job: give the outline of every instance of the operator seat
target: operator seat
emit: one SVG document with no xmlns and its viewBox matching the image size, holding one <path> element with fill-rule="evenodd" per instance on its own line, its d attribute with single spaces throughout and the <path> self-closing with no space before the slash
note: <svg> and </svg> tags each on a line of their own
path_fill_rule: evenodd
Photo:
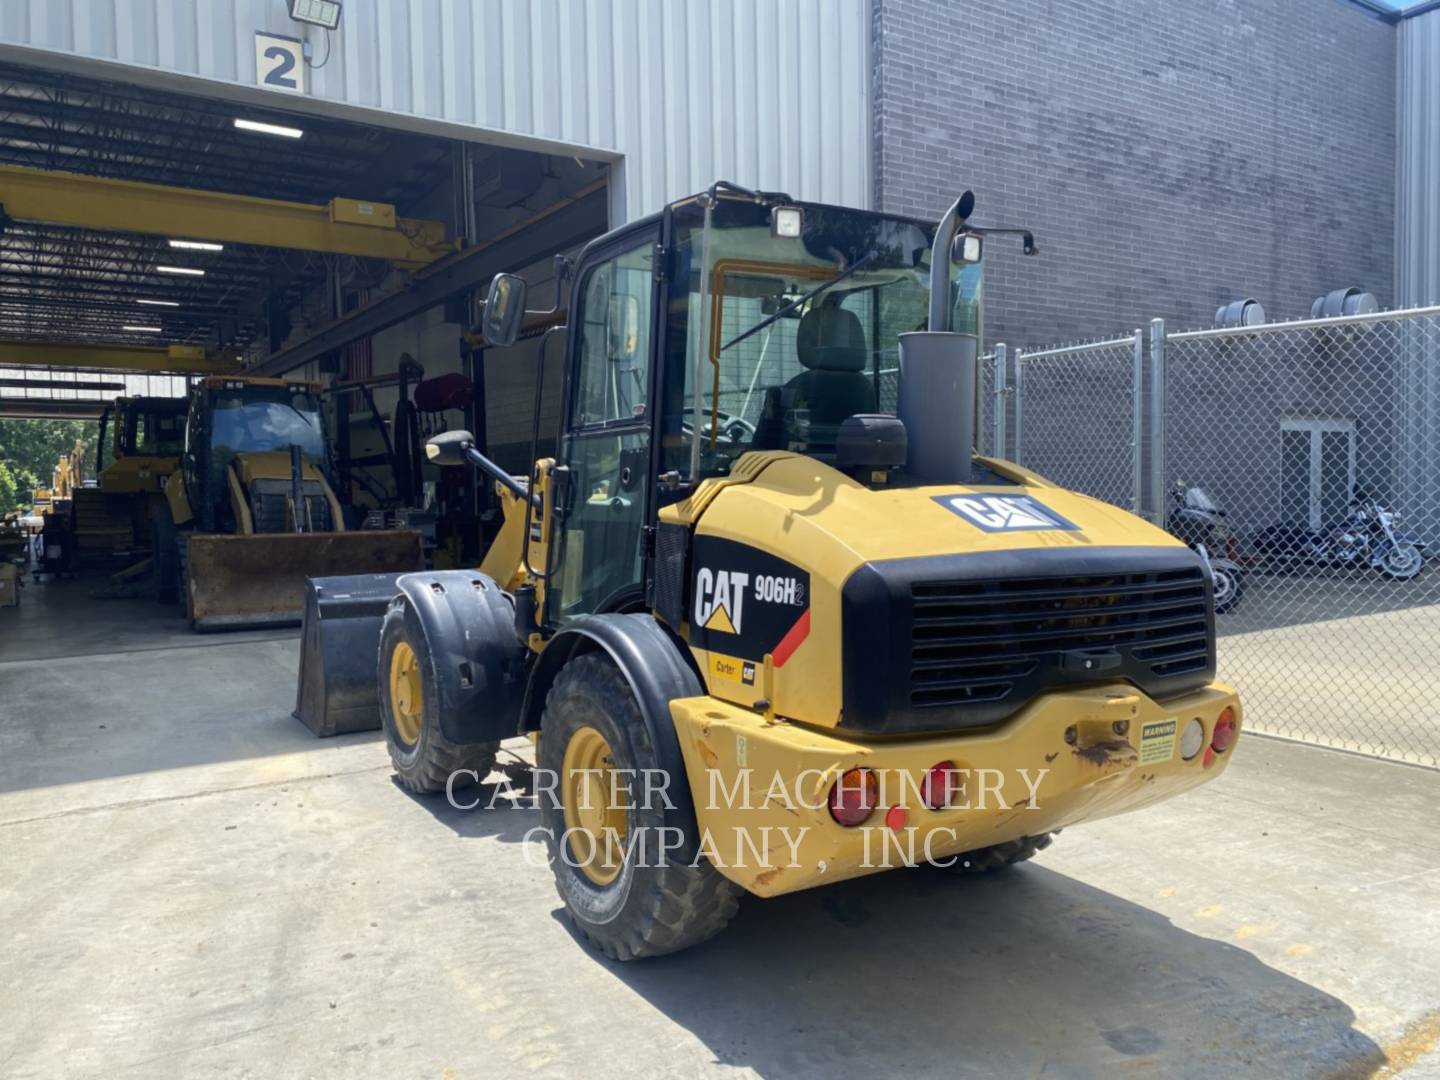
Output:
<svg viewBox="0 0 1440 1080">
<path fill-rule="evenodd" d="M 840 424 L 849 416 L 876 412 L 875 382 L 865 371 L 869 349 L 861 322 L 856 313 L 829 304 L 811 309 L 800 321 L 796 333 L 797 356 L 805 370 L 769 393 L 765 411 L 768 419 L 786 418 L 785 428 L 794 429 L 789 419 L 798 412 L 808 413 L 809 431 L 805 440 L 811 453 L 833 454 Z M 802 438 L 799 432 L 788 430 L 778 445 L 785 446 Z"/>
</svg>

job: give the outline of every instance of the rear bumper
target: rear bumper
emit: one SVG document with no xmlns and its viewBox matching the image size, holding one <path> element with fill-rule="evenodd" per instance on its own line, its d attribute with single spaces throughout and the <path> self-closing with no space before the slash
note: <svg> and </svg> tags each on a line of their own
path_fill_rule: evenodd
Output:
<svg viewBox="0 0 1440 1080">
<path fill-rule="evenodd" d="M 1230 687 L 1216 682 L 1160 704 L 1125 683 L 1043 695 L 997 731 L 882 742 L 775 721 L 710 697 L 679 699 L 670 703 L 701 831 L 702 849 L 722 874 L 758 895 L 776 895 L 922 861 L 943 861 L 956 854 L 1136 809 L 1169 798 L 1220 775 L 1236 749 L 1217 754 L 1208 750 L 1216 719 L 1228 705 L 1243 722 L 1239 699 Z M 843 828 L 829 815 L 828 793 L 842 773 L 857 766 L 873 770 L 879 783 L 879 804 L 863 826 Z M 922 804 L 920 792 L 926 770 L 943 760 L 954 763 L 966 778 L 964 789 L 947 809 L 931 810 Z M 1203 749 L 1188 761 L 1181 758 L 1181 733 L 1193 717 L 1206 729 Z"/>
</svg>

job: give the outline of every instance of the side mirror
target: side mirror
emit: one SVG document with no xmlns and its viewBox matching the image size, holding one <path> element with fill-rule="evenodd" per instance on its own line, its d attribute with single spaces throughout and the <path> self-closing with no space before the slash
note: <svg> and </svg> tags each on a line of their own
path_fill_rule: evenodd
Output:
<svg viewBox="0 0 1440 1080">
<path fill-rule="evenodd" d="M 525 312 L 527 287 L 525 281 L 518 276 L 502 273 L 495 276 L 489 285 L 482 322 L 482 332 L 488 344 L 501 347 L 512 346 L 516 341 Z"/>
<path fill-rule="evenodd" d="M 468 463 L 467 451 L 474 445 L 474 437 L 469 431 L 455 430 L 442 433 L 431 438 L 425 443 L 425 452 L 428 460 L 440 466 L 458 466 Z"/>
<path fill-rule="evenodd" d="M 983 255 L 983 240 L 980 234 L 972 232 L 962 232 L 955 237 L 952 250 L 952 260 L 958 263 L 970 265 L 980 263 Z"/>
</svg>

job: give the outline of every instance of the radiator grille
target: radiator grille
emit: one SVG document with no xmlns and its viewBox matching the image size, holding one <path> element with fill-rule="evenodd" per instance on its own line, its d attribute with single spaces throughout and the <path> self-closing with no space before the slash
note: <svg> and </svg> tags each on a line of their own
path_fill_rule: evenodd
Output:
<svg viewBox="0 0 1440 1080">
<path fill-rule="evenodd" d="M 1084 576 L 912 582 L 910 701 L 911 708 L 953 707 L 1006 701 L 1043 667 L 1057 668 L 1068 656 L 1118 654 L 1160 681 L 1208 669 L 1212 661 L 1205 579 L 1199 567 Z M 1105 662 L 1097 659 L 1097 673 L 1103 675 Z"/>
</svg>

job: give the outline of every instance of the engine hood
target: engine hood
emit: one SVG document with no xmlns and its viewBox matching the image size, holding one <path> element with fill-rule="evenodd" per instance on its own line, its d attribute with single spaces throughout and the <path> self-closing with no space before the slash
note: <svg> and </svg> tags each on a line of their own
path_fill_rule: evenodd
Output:
<svg viewBox="0 0 1440 1080">
<path fill-rule="evenodd" d="M 762 700 L 780 714 L 814 724 L 842 724 L 842 622 L 856 623 L 857 613 L 845 607 L 846 584 L 859 572 L 913 561 L 967 562 L 978 572 L 1012 578 L 1049 575 L 1054 567 L 1106 567 L 1174 560 L 1185 566 L 1199 565 L 1183 544 L 1161 529 L 1114 506 L 1056 486 L 1007 462 L 984 461 L 988 471 L 1009 482 L 898 488 L 870 488 L 811 458 L 781 451 L 742 456 L 730 476 L 703 484 L 689 499 L 661 511 L 662 544 L 669 550 L 679 549 L 665 532 L 690 534 L 683 581 L 667 592 L 677 598 L 672 614 L 660 609 L 686 636 L 714 695 L 749 705 Z M 877 661 L 868 679 L 901 678 Z"/>
</svg>

